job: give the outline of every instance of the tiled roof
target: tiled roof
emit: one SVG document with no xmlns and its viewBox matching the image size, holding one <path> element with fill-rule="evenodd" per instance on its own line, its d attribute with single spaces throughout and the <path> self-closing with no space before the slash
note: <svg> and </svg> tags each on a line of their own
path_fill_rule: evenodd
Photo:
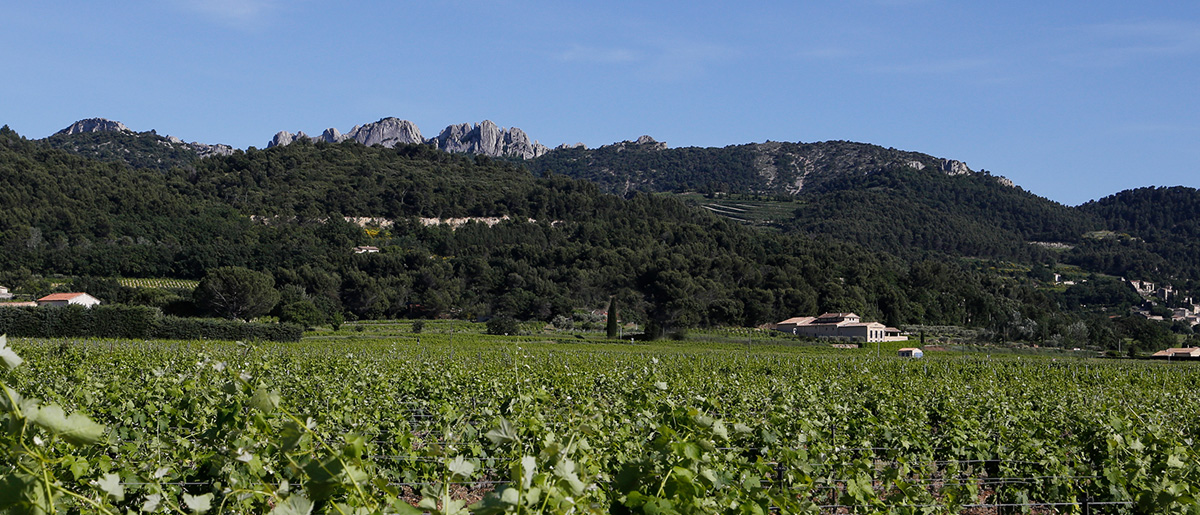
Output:
<svg viewBox="0 0 1200 515">
<path fill-rule="evenodd" d="M 52 294 L 36 300 L 39 302 L 62 301 L 68 301 L 82 295 L 86 295 L 86 293 L 78 292 L 73 292 L 71 293 L 60 293 Z"/>
</svg>

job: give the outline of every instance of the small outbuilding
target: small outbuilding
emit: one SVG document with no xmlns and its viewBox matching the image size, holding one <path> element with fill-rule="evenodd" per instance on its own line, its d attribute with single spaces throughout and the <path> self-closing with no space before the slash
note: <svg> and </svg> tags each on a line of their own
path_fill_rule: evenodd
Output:
<svg viewBox="0 0 1200 515">
<path fill-rule="evenodd" d="M 380 248 L 373 246 L 356 246 L 353 250 L 355 254 L 372 253 L 380 253 Z"/>
<path fill-rule="evenodd" d="M 1159 359 L 1182 360 L 1180 359 L 1195 360 L 1200 359 L 1200 347 L 1192 347 L 1190 348 L 1171 348 L 1156 352 L 1151 357 L 1155 359 Z"/>
<path fill-rule="evenodd" d="M 6 286 L 0 286 L 0 300 L 5 300 L 12 299 L 13 295 Z"/>
<path fill-rule="evenodd" d="M 80 292 L 73 292 L 69 293 L 59 293 L 53 294 L 40 298 L 36 301 L 38 306 L 56 306 L 79 305 L 86 307 L 91 307 L 100 304 L 100 300 L 86 293 Z"/>
<path fill-rule="evenodd" d="M 898 356 L 906 358 L 923 358 L 923 351 L 919 348 L 902 348 L 898 350 Z"/>
</svg>

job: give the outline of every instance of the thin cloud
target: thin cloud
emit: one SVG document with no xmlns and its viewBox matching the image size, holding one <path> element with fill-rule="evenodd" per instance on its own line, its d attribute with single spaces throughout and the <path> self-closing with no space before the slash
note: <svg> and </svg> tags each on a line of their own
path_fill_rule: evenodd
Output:
<svg viewBox="0 0 1200 515">
<path fill-rule="evenodd" d="M 859 53 L 848 48 L 838 47 L 824 47 L 822 48 L 816 48 L 800 51 L 797 55 L 802 58 L 822 60 L 845 59 L 857 56 Z"/>
<path fill-rule="evenodd" d="M 603 48 L 575 45 L 555 55 L 557 59 L 564 62 L 599 64 L 623 68 L 635 77 L 653 82 L 670 82 L 695 78 L 706 74 L 711 65 L 735 57 L 738 53 L 723 45 L 678 39 L 644 42 L 634 48 L 626 47 Z"/>
<path fill-rule="evenodd" d="M 1192 56 L 1200 53 L 1200 24 L 1189 22 L 1163 21 L 1140 21 L 1091 25 L 1070 31 L 1069 48 L 1060 60 L 1070 64 L 1085 66 L 1119 66 L 1150 58 L 1168 58 Z"/>
<path fill-rule="evenodd" d="M 580 46 L 576 45 L 569 49 L 559 53 L 558 58 L 563 61 L 570 62 L 612 64 L 636 62 L 638 59 L 638 53 L 632 50 L 624 48 L 601 48 Z"/>
<path fill-rule="evenodd" d="M 914 75 L 941 75 L 983 71 L 990 69 L 995 62 L 991 60 L 980 58 L 957 58 L 953 59 L 933 60 L 928 61 L 890 64 L 873 67 L 872 71 L 880 73 Z"/>
<path fill-rule="evenodd" d="M 175 0 L 175 4 L 186 10 L 200 14 L 223 24 L 240 27 L 244 27 L 260 23 L 268 15 L 277 9 L 278 5 L 277 0 Z"/>
</svg>

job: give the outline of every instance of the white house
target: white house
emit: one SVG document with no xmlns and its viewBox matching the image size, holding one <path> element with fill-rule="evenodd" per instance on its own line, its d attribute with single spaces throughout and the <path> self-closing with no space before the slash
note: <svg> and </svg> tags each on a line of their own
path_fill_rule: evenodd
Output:
<svg viewBox="0 0 1200 515">
<path fill-rule="evenodd" d="M 5 300 L 12 299 L 13 295 L 7 287 L 0 286 L 0 300 Z"/>
<path fill-rule="evenodd" d="M 81 305 L 85 307 L 91 307 L 100 304 L 100 300 L 86 293 L 77 292 L 71 293 L 59 293 L 53 294 L 40 298 L 36 301 L 38 306 L 54 306 Z"/>
<path fill-rule="evenodd" d="M 373 246 L 357 246 L 353 248 L 355 254 L 372 253 L 380 253 L 380 248 Z"/>
<path fill-rule="evenodd" d="M 800 336 L 867 342 L 879 342 L 904 341 L 908 338 L 902 335 L 898 329 L 888 327 L 878 322 L 862 322 L 860 317 L 853 313 L 826 313 L 816 317 L 795 317 L 776 324 L 775 330 Z"/>
</svg>

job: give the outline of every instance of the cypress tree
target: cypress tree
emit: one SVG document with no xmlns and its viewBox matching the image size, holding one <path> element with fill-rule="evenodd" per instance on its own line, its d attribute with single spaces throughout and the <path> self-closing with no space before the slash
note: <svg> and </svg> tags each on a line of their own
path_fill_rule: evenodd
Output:
<svg viewBox="0 0 1200 515">
<path fill-rule="evenodd" d="M 608 339 L 616 339 L 618 336 L 618 323 L 617 302 L 614 295 L 614 297 L 610 297 L 610 302 L 607 311 L 607 321 L 606 330 Z"/>
</svg>

